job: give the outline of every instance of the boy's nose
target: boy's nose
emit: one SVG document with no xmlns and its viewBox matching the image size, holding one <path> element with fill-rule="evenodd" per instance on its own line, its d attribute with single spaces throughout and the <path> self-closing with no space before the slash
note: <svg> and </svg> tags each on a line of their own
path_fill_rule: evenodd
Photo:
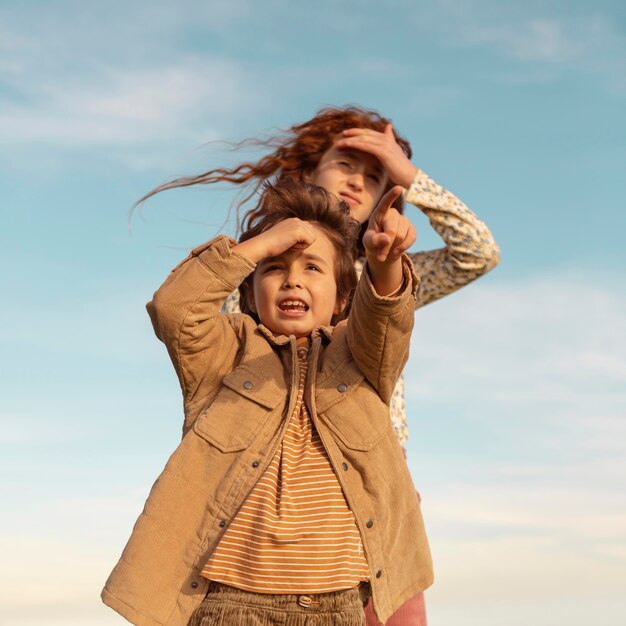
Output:
<svg viewBox="0 0 626 626">
<path fill-rule="evenodd" d="M 285 288 L 302 287 L 302 281 L 300 273 L 294 272 L 289 272 L 285 277 L 283 285 Z"/>
</svg>

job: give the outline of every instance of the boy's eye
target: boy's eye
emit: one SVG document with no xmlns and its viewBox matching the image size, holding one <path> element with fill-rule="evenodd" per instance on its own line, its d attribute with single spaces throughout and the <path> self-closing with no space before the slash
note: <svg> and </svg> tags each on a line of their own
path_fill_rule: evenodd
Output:
<svg viewBox="0 0 626 626">
<path fill-rule="evenodd" d="M 321 272 L 321 270 L 317 265 L 313 264 L 309 264 L 307 267 L 307 269 L 308 269 L 316 271 Z"/>
<path fill-rule="evenodd" d="M 371 180 L 377 184 L 380 182 L 380 177 L 376 174 L 368 174 L 367 177 Z"/>
<path fill-rule="evenodd" d="M 278 264 L 268 264 L 270 265 L 266 265 L 263 271 L 266 273 L 274 271 L 278 271 L 282 269 L 282 266 Z"/>
</svg>

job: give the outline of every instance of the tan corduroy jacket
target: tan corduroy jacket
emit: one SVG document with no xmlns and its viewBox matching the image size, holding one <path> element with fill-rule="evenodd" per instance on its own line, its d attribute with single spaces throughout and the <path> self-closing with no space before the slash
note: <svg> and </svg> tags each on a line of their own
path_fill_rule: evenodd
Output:
<svg viewBox="0 0 626 626">
<path fill-rule="evenodd" d="M 281 439 L 297 395 L 298 367 L 294 337 L 276 336 L 245 314 L 220 315 L 221 302 L 255 269 L 250 260 L 231 251 L 232 240 L 222 236 L 196 249 L 171 274 L 147 306 L 157 335 L 166 345 L 183 389 L 185 414 L 183 438 L 155 483 L 127 544 L 102 593 L 103 601 L 137 626 L 184 626 L 205 596 L 209 583 L 199 573 L 233 517 L 268 465 Z M 319 433 L 357 523 L 370 569 L 374 609 L 383 623 L 403 602 L 432 583 L 432 564 L 415 489 L 389 419 L 388 404 L 396 380 L 408 356 L 417 280 L 409 261 L 404 262 L 405 286 L 396 297 L 377 297 L 366 272 L 358 285 L 348 322 L 313 331 L 305 398 L 314 425 Z"/>
</svg>

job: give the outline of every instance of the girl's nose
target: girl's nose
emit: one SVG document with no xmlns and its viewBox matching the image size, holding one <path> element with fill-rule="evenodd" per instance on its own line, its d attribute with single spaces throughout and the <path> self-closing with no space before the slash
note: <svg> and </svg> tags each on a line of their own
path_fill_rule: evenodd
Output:
<svg viewBox="0 0 626 626">
<path fill-rule="evenodd" d="M 348 180 L 348 184 L 351 188 L 359 191 L 363 189 L 364 185 L 364 180 L 363 173 L 359 171 L 354 171 L 349 175 Z"/>
</svg>

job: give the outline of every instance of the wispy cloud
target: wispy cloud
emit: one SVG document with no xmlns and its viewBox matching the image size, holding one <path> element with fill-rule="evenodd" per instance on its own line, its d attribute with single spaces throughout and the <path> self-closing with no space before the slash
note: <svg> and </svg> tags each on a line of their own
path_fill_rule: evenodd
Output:
<svg viewBox="0 0 626 626">
<path fill-rule="evenodd" d="M 250 104 L 256 78 L 247 74 L 238 59 L 209 52 L 196 53 L 175 44 L 200 19 L 206 37 L 220 37 L 222 29 L 248 13 L 247 2 L 235 2 L 230 9 L 222 3 L 196 3 L 185 13 L 165 3 L 119 5 L 117 13 L 96 3 L 86 12 L 83 5 L 66 2 L 63 11 L 53 11 L 43 6 L 36 16 L 28 15 L 28 28 L 24 26 L 25 13 L 15 8 L 0 10 L 0 79 L 3 89 L 0 99 L 0 130 L 5 146 L 53 145 L 57 148 L 89 146 L 110 148 L 134 146 L 133 152 L 143 152 L 143 161 L 150 162 L 156 148 L 181 143 L 188 147 L 215 137 L 217 127 L 235 121 Z M 258 93 L 253 103 L 262 110 L 264 99 Z M 149 20 L 141 13 L 149 10 Z M 72 20 L 65 19 L 71 10 Z M 127 18 L 111 17 L 129 14 Z M 130 25 L 142 24 L 139 29 Z"/>
<path fill-rule="evenodd" d="M 459 45 L 474 46 L 493 46 L 506 55 L 522 61 L 543 62 L 553 64 L 571 62 L 581 58 L 602 32 L 607 30 L 607 26 L 600 20 L 596 19 L 594 24 L 584 22 L 584 26 L 577 28 L 561 19 L 555 18 L 528 18 L 515 24 L 510 22 L 503 23 L 471 22 L 460 32 L 460 37 L 456 40 Z"/>
<path fill-rule="evenodd" d="M 558 272 L 508 284 L 480 284 L 417 312 L 412 354 L 407 372 L 409 418 L 412 425 L 409 458 L 417 486 L 421 491 L 435 559 L 437 583 L 429 594 L 431 614 L 450 624 L 459 605 L 465 608 L 469 624 L 521 624 L 529 619 L 526 602 L 563 607 L 574 601 L 580 610 L 567 623 L 584 625 L 592 606 L 624 616 L 624 606 L 615 608 L 610 601 L 619 596 L 626 569 L 626 300 L 623 289 L 604 287 L 584 273 Z M 486 596 L 496 593 L 499 606 L 508 607 L 513 616 L 506 621 Z M 552 625 L 549 616 L 533 616 L 532 624 Z M 491 606 L 488 616 L 480 608 Z"/>
<path fill-rule="evenodd" d="M 81 144 L 122 145 L 158 141 L 166 136 L 189 139 L 210 138 L 215 133 L 206 127 L 206 119 L 218 120 L 233 113 L 247 96 L 241 69 L 235 62 L 216 59 L 186 59 L 176 65 L 140 70 L 101 67 L 98 74 L 77 82 L 74 77 L 53 77 L 39 84 L 38 93 L 30 93 L 27 103 L 6 103 L 0 115 L 0 131 L 7 141 L 52 141 L 58 144 L 73 145 Z"/>
<path fill-rule="evenodd" d="M 459 396 L 468 393 L 475 398 L 475 385 L 488 386 L 491 392 L 487 401 L 505 402 L 519 390 L 531 401 L 535 398 L 562 401 L 568 398 L 583 399 L 592 388 L 600 401 L 606 393 L 615 400 L 626 400 L 623 384 L 626 379 L 626 300 L 618 291 L 587 281 L 578 281 L 568 274 L 555 273 L 508 286 L 500 284 L 492 287 L 479 284 L 454 296 L 456 307 L 444 303 L 425 308 L 417 314 L 413 354 L 420 355 L 409 365 L 417 383 L 413 393 L 423 396 L 437 393 L 438 384 L 450 374 L 450 363 L 454 362 L 452 376 L 462 387 L 457 390 Z"/>
<path fill-rule="evenodd" d="M 575 11 L 557 11 L 548 3 L 494 3 L 487 0 L 441 0 L 429 10 L 433 22 L 427 22 L 449 47 L 490 50 L 504 60 L 516 63 L 492 77 L 503 83 L 550 82 L 566 71 L 593 73 L 603 79 L 611 91 L 619 93 L 624 80 L 626 52 L 626 37 L 612 21 L 608 12 L 600 5 L 576 7 Z"/>
</svg>

